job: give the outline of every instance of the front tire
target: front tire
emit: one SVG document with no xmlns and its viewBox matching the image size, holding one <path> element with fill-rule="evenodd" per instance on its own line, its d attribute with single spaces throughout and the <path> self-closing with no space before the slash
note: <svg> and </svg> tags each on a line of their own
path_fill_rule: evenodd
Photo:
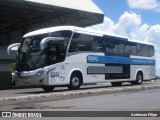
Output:
<svg viewBox="0 0 160 120">
<path fill-rule="evenodd" d="M 52 92 L 54 88 L 53 86 L 43 86 L 42 89 L 46 92 Z"/>
<path fill-rule="evenodd" d="M 82 78 L 79 74 L 75 73 L 71 75 L 70 81 L 70 85 L 68 86 L 69 90 L 75 90 L 79 89 L 82 83 Z"/>
<path fill-rule="evenodd" d="M 132 85 L 138 85 L 142 84 L 143 80 L 143 74 L 140 72 L 138 72 L 136 77 L 136 81 L 131 82 Z"/>
</svg>

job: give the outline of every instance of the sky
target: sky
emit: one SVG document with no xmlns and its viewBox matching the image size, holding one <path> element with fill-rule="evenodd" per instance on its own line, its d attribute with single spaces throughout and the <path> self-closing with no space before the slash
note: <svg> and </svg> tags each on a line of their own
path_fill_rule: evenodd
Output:
<svg viewBox="0 0 160 120">
<path fill-rule="evenodd" d="M 91 29 L 94 29 L 105 32 L 108 34 L 112 34 L 126 37 L 131 38 L 138 40 L 151 42 L 155 45 L 156 53 L 156 67 L 157 75 L 160 76 L 160 0 L 93 0 L 93 1 L 103 12 L 105 16 L 104 21 L 102 24 L 92 26 Z"/>
</svg>

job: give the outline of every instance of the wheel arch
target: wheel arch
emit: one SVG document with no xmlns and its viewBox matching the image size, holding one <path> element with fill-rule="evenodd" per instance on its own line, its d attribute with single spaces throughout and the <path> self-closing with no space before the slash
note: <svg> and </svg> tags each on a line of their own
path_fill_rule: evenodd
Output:
<svg viewBox="0 0 160 120">
<path fill-rule="evenodd" d="M 135 77 L 136 75 L 135 81 L 132 81 L 131 84 L 134 85 L 138 85 L 142 84 L 143 80 L 143 71 L 141 70 L 139 70 L 137 71 Z M 141 75 L 142 78 L 140 78 Z M 140 75 L 140 76 L 139 77 L 139 75 Z"/>
<path fill-rule="evenodd" d="M 81 81 L 83 85 L 84 79 L 83 73 L 81 69 L 72 69 L 69 74 L 68 79 L 70 84 L 70 79 L 72 74 L 79 74 L 81 77 Z"/>
<path fill-rule="evenodd" d="M 135 77 L 135 81 L 138 73 L 142 74 L 142 79 L 144 79 L 143 69 L 142 71 L 142 69 L 138 69 L 136 72 Z"/>
</svg>

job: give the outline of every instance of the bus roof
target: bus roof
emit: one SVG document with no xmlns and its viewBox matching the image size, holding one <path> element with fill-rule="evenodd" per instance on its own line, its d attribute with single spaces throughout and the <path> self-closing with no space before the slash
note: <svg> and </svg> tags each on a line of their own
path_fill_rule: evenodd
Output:
<svg viewBox="0 0 160 120">
<path fill-rule="evenodd" d="M 56 27 L 51 27 L 37 30 L 30 32 L 24 35 L 23 37 L 28 37 L 38 35 L 52 32 L 62 30 L 69 30 L 73 31 L 74 29 L 74 27 L 72 26 L 58 26 Z"/>
<path fill-rule="evenodd" d="M 135 42 L 145 44 L 155 45 L 151 43 L 146 41 L 138 40 L 137 40 L 130 38 L 120 36 L 111 34 L 107 34 L 100 31 L 95 31 L 88 28 L 84 28 L 73 26 L 57 26 L 55 27 L 51 27 L 37 30 L 30 32 L 24 35 L 23 37 L 27 37 L 43 34 L 53 32 L 55 31 L 66 30 L 74 31 L 82 33 L 95 35 L 98 36 L 102 36 L 104 35 L 112 37 L 120 38 L 122 41 L 122 37 L 124 39 L 126 39 L 131 42 Z"/>
</svg>

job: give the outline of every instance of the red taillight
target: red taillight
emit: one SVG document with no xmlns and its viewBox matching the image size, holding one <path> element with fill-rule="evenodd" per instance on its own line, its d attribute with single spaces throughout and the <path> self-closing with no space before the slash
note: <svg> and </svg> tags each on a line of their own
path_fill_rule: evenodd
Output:
<svg viewBox="0 0 160 120">
<path fill-rule="evenodd" d="M 24 86 L 30 86 L 30 82 L 24 82 Z"/>
</svg>

